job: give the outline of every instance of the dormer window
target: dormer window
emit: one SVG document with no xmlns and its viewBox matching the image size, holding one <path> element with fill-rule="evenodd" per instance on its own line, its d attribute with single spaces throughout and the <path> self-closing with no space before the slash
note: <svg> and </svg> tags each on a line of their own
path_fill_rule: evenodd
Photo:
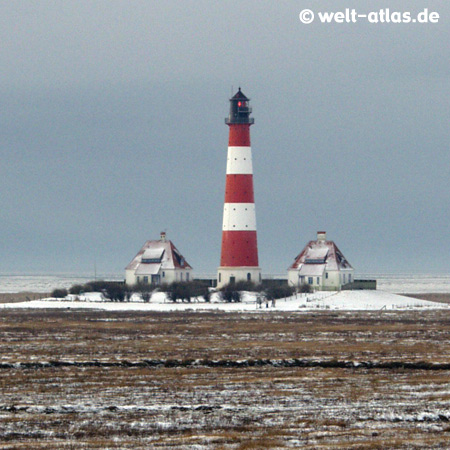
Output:
<svg viewBox="0 0 450 450">
<path fill-rule="evenodd" d="M 305 259 L 305 264 L 322 264 L 326 263 L 328 252 L 328 248 L 326 247 L 324 248 L 318 248 L 310 249 Z"/>
<path fill-rule="evenodd" d="M 161 263 L 163 255 L 164 255 L 164 249 L 149 249 L 145 250 L 142 256 L 141 262 L 145 264 L 157 263 Z"/>
<path fill-rule="evenodd" d="M 146 258 L 144 259 L 143 257 L 142 262 L 143 263 L 161 263 L 161 259 L 159 258 Z"/>
</svg>

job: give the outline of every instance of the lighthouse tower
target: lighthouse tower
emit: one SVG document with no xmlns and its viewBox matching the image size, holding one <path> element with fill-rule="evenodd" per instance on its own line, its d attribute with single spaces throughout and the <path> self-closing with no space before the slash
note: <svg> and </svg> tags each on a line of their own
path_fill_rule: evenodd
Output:
<svg viewBox="0 0 450 450">
<path fill-rule="evenodd" d="M 250 117 L 252 110 L 249 104 L 249 99 L 243 94 L 240 89 L 230 100 L 230 112 L 225 122 L 229 127 L 229 137 L 226 178 L 225 199 L 223 218 L 221 254 L 220 266 L 218 270 L 218 287 L 241 280 L 252 281 L 258 284 L 261 280 L 261 270 L 258 263 L 257 236 L 253 184 L 252 156 L 250 142 L 250 126 L 254 123 L 254 119 Z"/>
</svg>

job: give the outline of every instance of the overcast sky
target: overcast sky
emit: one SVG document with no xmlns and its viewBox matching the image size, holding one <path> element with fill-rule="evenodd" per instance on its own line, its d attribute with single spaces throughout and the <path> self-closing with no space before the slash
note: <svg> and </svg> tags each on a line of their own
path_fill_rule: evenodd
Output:
<svg viewBox="0 0 450 450">
<path fill-rule="evenodd" d="M 251 129 L 260 264 L 264 273 L 283 273 L 317 230 L 325 230 L 359 273 L 450 272 L 450 101 L 450 2 L 416 0 L 384 2 L 393 10 L 419 12 L 425 8 L 440 13 L 439 24 L 371 24 L 366 21 L 347 24 L 300 23 L 299 12 L 307 7 L 316 12 L 356 8 L 360 14 L 378 10 L 372 1 L 175 0 L 31 1 L 0 2 L 1 121 L 0 126 L 0 272 L 89 272 L 120 273 L 147 239 L 157 239 L 164 229 L 198 274 L 214 273 L 219 265 L 228 129 L 224 123 L 230 95 L 240 86 L 252 102 L 255 124 Z"/>
</svg>

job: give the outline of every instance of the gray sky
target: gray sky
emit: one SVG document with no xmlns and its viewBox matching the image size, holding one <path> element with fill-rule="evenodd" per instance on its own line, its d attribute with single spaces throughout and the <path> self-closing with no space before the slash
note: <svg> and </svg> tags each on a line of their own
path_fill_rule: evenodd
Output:
<svg viewBox="0 0 450 450">
<path fill-rule="evenodd" d="M 370 1 L 267 1 L 263 0 L 193 1 L 26 1 L 0 2 L 1 119 L 0 124 L 0 272 L 92 272 L 95 263 L 99 272 L 121 272 L 146 240 L 157 238 L 163 229 L 198 273 L 214 273 L 219 263 L 228 130 L 224 122 L 232 86 L 251 98 L 256 123 L 252 128 L 255 194 L 260 262 L 264 273 L 284 273 L 308 240 L 315 238 L 316 230 L 326 230 L 358 272 L 448 272 L 450 268 L 450 189 L 450 131 L 450 3 L 446 1 L 389 1 L 390 10 L 421 12 L 425 7 L 440 14 L 439 24 L 370 24 L 365 21 L 349 24 L 302 24 L 298 17 L 300 10 L 337 11 L 355 7 L 361 14 L 379 10 Z"/>
</svg>

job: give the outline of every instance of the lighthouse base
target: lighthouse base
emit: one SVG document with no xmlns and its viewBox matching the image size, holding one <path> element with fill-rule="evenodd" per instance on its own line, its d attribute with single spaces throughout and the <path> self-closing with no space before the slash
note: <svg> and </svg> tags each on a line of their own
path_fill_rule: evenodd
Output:
<svg viewBox="0 0 450 450">
<path fill-rule="evenodd" d="M 239 267 L 218 267 L 217 286 L 219 289 L 225 285 L 235 283 L 239 281 L 250 281 L 256 284 L 261 283 L 261 268 L 252 266 L 250 267 L 241 266 Z"/>
</svg>

